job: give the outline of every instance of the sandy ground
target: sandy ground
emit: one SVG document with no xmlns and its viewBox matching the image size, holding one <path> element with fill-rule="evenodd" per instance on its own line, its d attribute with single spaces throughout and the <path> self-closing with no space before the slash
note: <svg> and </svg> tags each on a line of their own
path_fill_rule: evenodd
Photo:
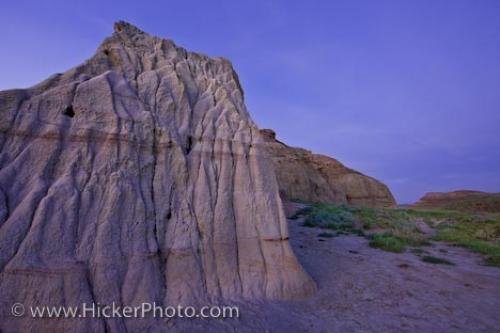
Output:
<svg viewBox="0 0 500 333">
<path fill-rule="evenodd" d="M 176 321 L 169 324 L 171 331 L 200 332 L 212 331 L 219 332 L 409 332 L 500 332 L 500 268 L 482 266 L 480 257 L 461 248 L 448 246 L 442 243 L 436 243 L 423 248 L 428 254 L 451 260 L 456 266 L 439 265 L 422 262 L 419 256 L 410 252 L 396 254 L 370 248 L 365 238 L 351 235 L 323 238 L 319 237 L 320 229 L 303 227 L 300 220 L 289 220 L 291 242 L 295 252 L 303 266 L 318 284 L 318 291 L 314 296 L 306 300 L 290 302 L 264 302 L 240 305 L 241 319 L 211 320 L 183 322 Z"/>
</svg>

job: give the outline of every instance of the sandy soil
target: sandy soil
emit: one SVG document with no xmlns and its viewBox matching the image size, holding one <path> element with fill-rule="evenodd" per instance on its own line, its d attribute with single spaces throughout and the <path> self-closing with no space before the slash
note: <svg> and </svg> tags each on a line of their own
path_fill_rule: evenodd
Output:
<svg viewBox="0 0 500 333">
<path fill-rule="evenodd" d="M 241 305 L 241 319 L 210 320 L 183 322 L 176 321 L 169 324 L 171 331 L 201 332 L 212 331 L 222 332 L 434 332 L 500 332 L 500 268 L 482 266 L 480 257 L 463 249 L 438 242 L 423 248 L 428 254 L 454 261 L 455 266 L 433 264 L 422 262 L 419 256 L 410 252 L 396 254 L 370 248 L 365 238 L 351 235 L 328 238 L 317 237 L 323 230 L 301 226 L 301 220 L 289 220 L 291 242 L 295 252 L 304 267 L 318 284 L 318 292 L 310 299 L 292 302 L 264 302 Z"/>
</svg>

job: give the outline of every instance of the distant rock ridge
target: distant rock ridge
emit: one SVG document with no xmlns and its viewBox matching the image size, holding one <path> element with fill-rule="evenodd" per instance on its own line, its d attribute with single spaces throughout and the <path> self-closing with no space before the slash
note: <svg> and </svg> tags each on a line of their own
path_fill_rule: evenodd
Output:
<svg viewBox="0 0 500 333">
<path fill-rule="evenodd" d="M 291 147 L 277 140 L 275 132 L 269 129 L 261 129 L 260 131 L 266 143 L 266 148 L 272 158 L 281 194 L 285 200 L 296 200 L 308 202 L 331 203 L 335 204 L 344 203 L 361 206 L 376 207 L 391 207 L 396 204 L 395 200 L 388 187 L 379 181 L 354 170 L 348 168 L 338 161 L 330 157 L 313 153 L 307 150 L 300 148 Z"/>
<path fill-rule="evenodd" d="M 458 210 L 476 212 L 500 212 L 500 193 L 492 193 L 470 190 L 456 190 L 458 191 L 444 192 L 428 192 L 413 205 L 417 207 L 436 208 Z"/>
<path fill-rule="evenodd" d="M 232 299 L 287 299 L 307 296 L 315 290 L 315 285 L 296 260 L 289 244 L 287 226 L 275 176 L 257 128 L 247 112 L 238 78 L 229 61 L 186 51 L 171 41 L 151 36 L 126 22 L 118 22 L 112 35 L 104 40 L 90 60 L 64 73 L 55 75 L 31 88 L 0 92 L 0 314 L 0 331 L 112 332 L 162 331 L 163 321 L 151 318 L 137 320 L 120 318 L 48 319 L 15 318 L 10 314 L 12 304 L 70 306 L 95 303 L 137 306 L 144 302 L 170 305 L 215 302 Z"/>
</svg>

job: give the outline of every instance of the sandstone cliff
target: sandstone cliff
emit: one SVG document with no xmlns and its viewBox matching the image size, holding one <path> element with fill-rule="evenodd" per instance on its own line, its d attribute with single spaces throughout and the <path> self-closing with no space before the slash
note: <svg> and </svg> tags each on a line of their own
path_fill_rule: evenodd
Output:
<svg viewBox="0 0 500 333">
<path fill-rule="evenodd" d="M 457 210 L 476 212 L 500 212 L 500 193 L 490 193 L 477 191 L 463 190 L 457 190 L 459 191 L 445 192 L 430 192 L 425 194 L 414 206 L 428 208 L 437 208 Z"/>
<path fill-rule="evenodd" d="M 1 331 L 63 331 L 96 332 L 139 331 L 152 327 L 151 320 L 99 319 L 45 320 L 13 319 L 9 308 L 15 301 L 28 305 L 76 305 L 88 303 L 135 305 L 153 301 L 162 304 L 183 304 L 224 299 L 289 298 L 306 296 L 314 290 L 314 284 L 298 263 L 289 245 L 286 221 L 271 163 L 263 151 L 259 132 L 246 110 L 237 76 L 228 61 L 185 51 L 168 40 L 153 37 L 126 23 L 118 22 L 114 32 L 88 61 L 62 74 L 58 74 L 29 89 L 0 92 L 0 274 Z"/>
<path fill-rule="evenodd" d="M 304 149 L 291 147 L 275 139 L 275 132 L 264 128 L 261 133 L 265 139 L 267 149 L 273 161 L 282 197 L 288 200 L 298 200 L 308 202 L 335 203 L 345 203 L 362 206 L 381 207 L 390 207 L 395 205 L 395 200 L 387 186 L 375 179 L 348 168 L 336 160 L 327 156 L 312 153 Z"/>
</svg>

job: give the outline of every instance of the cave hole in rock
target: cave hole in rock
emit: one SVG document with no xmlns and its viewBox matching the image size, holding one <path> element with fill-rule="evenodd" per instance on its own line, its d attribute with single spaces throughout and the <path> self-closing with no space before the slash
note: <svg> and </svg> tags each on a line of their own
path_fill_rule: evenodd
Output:
<svg viewBox="0 0 500 333">
<path fill-rule="evenodd" d="M 193 143 L 193 139 L 192 136 L 188 136 L 186 151 L 186 154 L 189 154 L 192 148 Z"/>
<path fill-rule="evenodd" d="M 352 199 L 351 196 L 347 195 L 346 194 L 346 199 L 347 203 L 351 203 Z"/>
<path fill-rule="evenodd" d="M 74 110 L 71 104 L 70 106 L 66 107 L 64 111 L 63 110 L 63 114 L 71 118 L 72 118 L 76 115 L 75 114 Z"/>
</svg>

